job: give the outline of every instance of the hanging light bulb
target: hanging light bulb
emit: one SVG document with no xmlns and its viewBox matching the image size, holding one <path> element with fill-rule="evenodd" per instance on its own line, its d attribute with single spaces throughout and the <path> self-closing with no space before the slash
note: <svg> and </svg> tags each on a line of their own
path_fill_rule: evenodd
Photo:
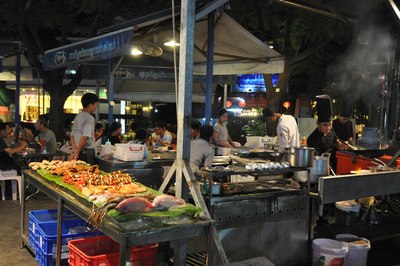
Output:
<svg viewBox="0 0 400 266">
<path fill-rule="evenodd" d="M 164 43 L 165 46 L 172 47 L 180 46 L 180 43 L 176 42 L 174 41 L 176 40 L 171 40 L 169 41 Z"/>
<path fill-rule="evenodd" d="M 134 45 L 131 50 L 131 55 L 136 56 L 143 54 L 143 52 L 136 47 Z"/>
</svg>

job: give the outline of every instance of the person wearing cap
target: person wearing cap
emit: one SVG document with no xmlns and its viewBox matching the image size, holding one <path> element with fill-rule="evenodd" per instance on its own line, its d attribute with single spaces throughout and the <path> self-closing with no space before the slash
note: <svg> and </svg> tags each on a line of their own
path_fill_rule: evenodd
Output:
<svg viewBox="0 0 400 266">
<path fill-rule="evenodd" d="M 330 153 L 330 165 L 335 172 L 336 170 L 336 149 L 345 149 L 344 145 L 338 141 L 338 139 L 332 128 L 332 113 L 331 98 L 327 95 L 321 95 L 317 97 L 317 113 L 318 117 L 317 122 L 317 128 L 308 136 L 307 141 L 307 146 L 315 149 L 315 155 L 321 155 L 324 153 Z"/>
<path fill-rule="evenodd" d="M 299 138 L 299 133 L 297 123 L 294 117 L 290 115 L 280 114 L 282 113 L 274 112 L 271 108 L 265 107 L 262 111 L 263 116 L 266 120 L 269 123 L 273 122 L 278 121 L 276 129 L 278 139 L 279 143 L 279 156 L 276 161 L 280 161 L 283 159 L 285 150 L 288 147 L 300 147 Z"/>
<path fill-rule="evenodd" d="M 345 111 L 341 111 L 338 118 L 333 121 L 332 125 L 333 129 L 337 136 L 340 140 L 346 141 L 353 146 L 354 142 L 353 138 L 354 136 L 353 124 L 350 119 L 351 115 L 350 113 Z"/>
</svg>

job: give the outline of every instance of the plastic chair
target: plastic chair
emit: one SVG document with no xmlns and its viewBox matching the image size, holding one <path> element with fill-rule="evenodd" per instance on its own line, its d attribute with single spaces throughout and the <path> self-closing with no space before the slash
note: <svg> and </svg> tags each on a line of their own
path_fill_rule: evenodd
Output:
<svg viewBox="0 0 400 266">
<path fill-rule="evenodd" d="M 57 151 L 61 149 L 60 148 L 62 143 L 60 142 L 56 142 L 56 149 Z"/>
<path fill-rule="evenodd" d="M 20 200 L 20 204 L 22 205 L 21 188 L 22 183 L 21 178 L 21 176 L 17 175 L 17 171 L 13 170 L 5 171 L 1 171 L 0 169 L 0 181 L 2 197 L 2 200 L 5 200 L 5 181 L 7 180 L 11 180 L 12 182 L 12 197 L 13 200 L 17 200 L 17 192 Z M 15 182 L 12 181 L 17 181 Z"/>
</svg>

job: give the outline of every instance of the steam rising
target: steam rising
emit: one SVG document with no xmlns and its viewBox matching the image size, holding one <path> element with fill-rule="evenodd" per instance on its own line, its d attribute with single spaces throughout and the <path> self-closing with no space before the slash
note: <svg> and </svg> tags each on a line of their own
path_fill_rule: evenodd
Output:
<svg viewBox="0 0 400 266">
<path fill-rule="evenodd" d="M 332 81 L 328 89 L 333 96 L 340 96 L 344 108 L 349 108 L 358 102 L 358 109 L 364 109 L 364 112 L 368 112 L 370 117 L 370 124 L 379 128 L 379 117 L 382 95 L 385 85 L 381 75 L 389 73 L 389 60 L 393 51 L 393 41 L 390 35 L 387 27 L 379 26 L 372 22 L 368 24 L 360 23 L 355 33 L 355 36 L 350 47 L 343 56 L 335 65 L 328 70 L 328 78 Z"/>
</svg>

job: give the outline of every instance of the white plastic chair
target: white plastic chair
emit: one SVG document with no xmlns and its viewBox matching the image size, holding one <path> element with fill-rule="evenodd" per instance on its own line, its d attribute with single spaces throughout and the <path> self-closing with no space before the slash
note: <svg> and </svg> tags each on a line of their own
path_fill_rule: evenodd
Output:
<svg viewBox="0 0 400 266">
<path fill-rule="evenodd" d="M 0 171 L 0 181 L 2 197 L 2 200 L 5 200 L 5 181 L 7 180 L 11 180 L 12 182 L 12 198 L 13 200 L 17 200 L 17 192 L 20 200 L 20 204 L 22 205 L 21 191 L 22 180 L 21 182 L 21 176 L 17 175 L 17 171 L 15 170 L 10 170 L 8 171 Z"/>
</svg>

